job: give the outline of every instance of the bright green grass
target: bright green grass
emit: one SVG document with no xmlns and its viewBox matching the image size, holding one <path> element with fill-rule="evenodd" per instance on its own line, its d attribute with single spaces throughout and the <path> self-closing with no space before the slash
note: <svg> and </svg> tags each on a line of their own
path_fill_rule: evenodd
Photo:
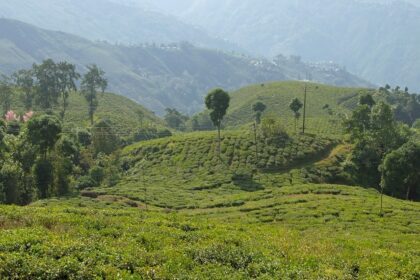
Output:
<svg viewBox="0 0 420 280">
<path fill-rule="evenodd" d="M 297 96 L 303 103 L 304 97 L 304 91 L 305 83 L 294 81 L 288 81 L 284 82 L 280 82 L 268 83 L 263 85 L 254 85 L 243 88 L 235 92 L 231 93 L 231 104 L 226 119 L 227 126 L 236 126 L 246 124 L 253 121 L 252 105 L 258 101 L 264 102 L 267 106 L 267 110 L 263 115 L 280 117 L 289 131 L 293 131 L 294 125 L 293 113 L 289 108 L 290 101 Z M 357 105 L 359 93 L 374 92 L 374 90 L 357 88 L 343 88 L 311 83 L 307 83 L 307 128 L 309 133 L 326 134 L 334 135 L 338 134 L 342 134 L 342 130 L 340 120 L 337 116 L 338 113 L 346 115 Z M 327 103 L 333 111 L 332 117 L 323 107 Z M 303 126 L 301 117 L 299 127 Z M 301 112 L 303 115 L 303 108 Z"/>
<path fill-rule="evenodd" d="M 418 279 L 420 271 L 420 241 L 419 204 L 402 201 L 385 197 L 385 217 L 378 216 L 379 197 L 377 192 L 351 187 L 323 185 L 296 185 L 280 188 L 264 201 L 251 202 L 243 206 L 219 209 L 184 210 L 180 212 L 172 212 L 134 208 L 100 197 L 96 199 L 81 198 L 41 201 L 29 207 L 0 206 L 0 279 L 256 279 Z"/>
</svg>

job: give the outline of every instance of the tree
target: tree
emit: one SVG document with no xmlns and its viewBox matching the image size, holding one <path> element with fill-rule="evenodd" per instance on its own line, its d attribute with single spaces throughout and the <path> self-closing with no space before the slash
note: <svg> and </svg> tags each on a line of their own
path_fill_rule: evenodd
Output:
<svg viewBox="0 0 420 280">
<path fill-rule="evenodd" d="M 12 97 L 13 92 L 11 87 L 8 81 L 7 80 L 3 80 L 1 81 L 0 82 L 0 103 L 2 104 L 3 110 L 2 116 L 3 116 L 11 109 Z"/>
<path fill-rule="evenodd" d="M 228 93 L 221 89 L 216 89 L 208 93 L 205 100 L 206 107 L 210 110 L 210 117 L 213 123 L 213 125 L 217 127 L 218 133 L 218 154 L 220 159 L 221 149 L 221 138 L 220 133 L 222 120 L 226 114 L 230 101 L 230 97 Z"/>
<path fill-rule="evenodd" d="M 13 161 L 11 158 L 2 163 L 0 170 L 0 202 L 8 204 L 20 204 L 20 196 L 23 178 L 23 174 L 22 169 L 17 162 Z"/>
<path fill-rule="evenodd" d="M 33 66 L 33 71 L 35 79 L 35 84 L 34 88 L 35 92 L 35 103 L 39 105 L 44 110 L 52 108 L 52 106 L 58 104 L 59 91 L 58 68 L 56 63 L 53 60 L 49 59 L 43 61 L 43 63 L 39 65 L 35 64 Z"/>
<path fill-rule="evenodd" d="M 258 161 L 258 142 L 257 127 L 261 122 L 261 117 L 263 113 L 266 109 L 266 105 L 260 101 L 253 104 L 252 108 L 255 113 L 255 122 L 253 126 L 254 126 L 254 135 L 255 149 L 255 153 L 256 161 Z"/>
<path fill-rule="evenodd" d="M 390 106 L 381 102 L 374 106 L 372 110 L 366 105 L 359 105 L 353 113 L 351 118 L 345 122 L 347 132 L 349 132 L 354 145 L 351 156 L 351 163 L 348 167 L 348 171 L 353 175 L 353 178 L 359 185 L 371 187 L 379 187 L 380 183 L 381 175 L 379 171 L 379 167 L 386 155 L 393 150 L 398 148 L 406 142 L 411 134 L 407 127 L 396 122 L 394 116 L 393 112 Z"/>
<path fill-rule="evenodd" d="M 265 104 L 259 101 L 254 104 L 253 104 L 252 108 L 255 114 L 255 122 L 256 124 L 260 124 L 261 122 L 261 118 L 262 114 L 266 109 L 267 108 Z"/>
<path fill-rule="evenodd" d="M 301 114 L 300 113 L 299 111 L 302 109 L 303 105 L 303 104 L 298 98 L 294 98 L 289 105 L 289 108 L 293 111 L 295 120 L 295 134 L 297 131 L 297 124 Z"/>
<path fill-rule="evenodd" d="M 175 109 L 169 108 L 167 108 L 166 111 L 164 118 L 168 126 L 171 128 L 179 130 L 185 130 L 185 123 L 188 119 L 188 117 L 182 114 Z"/>
<path fill-rule="evenodd" d="M 62 130 L 61 123 L 57 117 L 49 115 L 41 115 L 32 119 L 28 122 L 27 129 L 27 135 L 29 142 L 33 145 L 38 147 L 41 153 L 44 157 L 46 159 L 48 151 L 52 149 L 57 141 Z"/>
<path fill-rule="evenodd" d="M 410 199 L 420 199 L 420 143 L 418 142 L 410 141 L 402 146 L 398 149 L 393 151 L 387 155 L 380 169 L 382 174 L 381 185 L 385 192 L 401 198 Z"/>
<path fill-rule="evenodd" d="M 118 148 L 119 144 L 119 139 L 116 133 L 114 132 L 112 123 L 108 120 L 101 120 L 97 123 L 96 123 L 92 129 L 92 138 L 93 146 L 95 154 L 102 153 L 106 154 L 110 154 Z"/>
<path fill-rule="evenodd" d="M 88 66 L 88 71 L 83 77 L 81 84 L 81 91 L 88 103 L 88 111 L 92 127 L 94 123 L 94 114 L 98 106 L 97 93 L 100 90 L 103 94 L 106 89 L 108 84 L 106 79 L 104 78 L 105 72 L 99 68 L 95 65 Z"/>
<path fill-rule="evenodd" d="M 33 76 L 34 74 L 32 70 L 20 70 L 12 75 L 12 76 L 17 87 L 20 89 L 21 93 L 21 98 L 24 104 L 26 111 L 31 111 L 33 106 L 34 94 L 34 89 L 33 91 L 34 83 L 34 78 Z"/>
<path fill-rule="evenodd" d="M 61 62 L 57 64 L 58 85 L 58 89 L 60 93 L 62 101 L 62 108 L 60 113 L 62 120 L 64 119 L 67 107 L 68 107 L 68 98 L 71 91 L 77 91 L 76 82 L 80 77 L 80 74 L 76 72 L 76 68 L 75 65 L 65 62 Z"/>
<path fill-rule="evenodd" d="M 44 199 L 48 197 L 52 188 L 53 180 L 54 182 L 53 166 L 50 160 L 46 158 L 39 158 L 35 163 L 35 164 L 33 168 L 33 172 L 35 180 L 35 184 L 37 188 L 39 193 L 39 198 Z"/>
<path fill-rule="evenodd" d="M 364 94 L 359 97 L 359 105 L 366 105 L 370 108 L 371 108 L 377 103 L 374 100 L 372 95 L 370 94 Z"/>
</svg>

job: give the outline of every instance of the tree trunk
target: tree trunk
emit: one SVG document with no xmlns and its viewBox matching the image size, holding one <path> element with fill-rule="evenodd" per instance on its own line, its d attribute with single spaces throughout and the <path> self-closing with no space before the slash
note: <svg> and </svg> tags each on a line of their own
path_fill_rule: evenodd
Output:
<svg viewBox="0 0 420 280">
<path fill-rule="evenodd" d="M 406 196 L 406 200 L 409 200 L 410 196 L 411 189 L 411 185 L 408 185 Z"/>
</svg>

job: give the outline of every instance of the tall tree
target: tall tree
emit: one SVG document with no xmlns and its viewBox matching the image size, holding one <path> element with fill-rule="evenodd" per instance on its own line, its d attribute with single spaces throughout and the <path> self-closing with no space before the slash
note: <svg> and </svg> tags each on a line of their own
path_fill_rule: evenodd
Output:
<svg viewBox="0 0 420 280">
<path fill-rule="evenodd" d="M 35 64 L 33 66 L 33 71 L 35 79 L 35 103 L 39 105 L 43 109 L 51 109 L 54 105 L 58 104 L 59 92 L 58 68 L 56 63 L 52 59 L 48 59 L 43 61 L 43 63 L 39 65 Z"/>
<path fill-rule="evenodd" d="M 10 83 L 6 80 L 8 79 L 4 79 L 0 81 L 0 102 L 2 105 L 3 111 L 2 116 L 4 116 L 11 108 L 12 100 L 12 96 L 13 92 Z"/>
<path fill-rule="evenodd" d="M 104 78 L 105 72 L 99 68 L 95 65 L 88 66 L 88 71 L 83 77 L 81 85 L 81 91 L 88 103 L 88 111 L 92 127 L 94 123 L 94 114 L 96 110 L 98 105 L 97 94 L 99 90 L 103 93 L 106 89 L 108 84 L 106 79 Z"/>
<path fill-rule="evenodd" d="M 252 108 L 255 114 L 255 120 L 256 124 L 260 124 L 261 122 L 261 118 L 264 111 L 266 110 L 267 106 L 262 102 L 259 101 L 254 104 L 253 104 Z"/>
<path fill-rule="evenodd" d="M 67 107 L 68 107 L 68 98 L 71 91 L 77 91 L 76 81 L 80 78 L 80 74 L 76 72 L 76 68 L 75 65 L 65 62 L 61 62 L 57 64 L 58 86 L 62 101 L 62 108 L 60 114 L 62 120 L 64 119 Z"/>
<path fill-rule="evenodd" d="M 297 131 L 297 124 L 301 114 L 300 113 L 301 108 L 302 110 L 303 104 L 298 98 L 294 98 L 289 105 L 289 108 L 293 111 L 295 120 L 295 134 Z"/>
<path fill-rule="evenodd" d="M 205 99 L 206 106 L 210 111 L 210 117 L 213 123 L 217 128 L 218 132 L 218 154 L 220 159 L 221 149 L 221 137 L 220 133 L 222 120 L 226 114 L 230 101 L 230 97 L 228 93 L 221 89 L 216 89 L 210 92 L 209 92 Z"/>
<path fill-rule="evenodd" d="M 13 78 L 16 85 L 19 89 L 21 93 L 21 98 L 24 104 L 25 108 L 28 112 L 32 110 L 34 97 L 34 92 L 33 88 L 34 86 L 34 82 L 33 71 L 31 70 L 21 70 L 13 74 Z"/>
<path fill-rule="evenodd" d="M 255 122 L 253 126 L 254 128 L 254 134 L 255 150 L 255 154 L 256 160 L 258 163 L 258 138 L 257 127 L 261 122 L 261 118 L 263 113 L 266 109 L 267 108 L 265 104 L 262 102 L 259 101 L 254 104 L 253 104 L 252 108 L 255 114 Z"/>
</svg>

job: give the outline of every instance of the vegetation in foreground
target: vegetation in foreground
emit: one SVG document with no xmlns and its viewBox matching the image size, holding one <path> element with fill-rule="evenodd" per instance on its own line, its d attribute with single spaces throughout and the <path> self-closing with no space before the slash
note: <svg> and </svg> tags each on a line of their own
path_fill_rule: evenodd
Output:
<svg viewBox="0 0 420 280">
<path fill-rule="evenodd" d="M 418 279 L 420 275 L 419 250 L 419 205 L 386 197 L 384 216 L 380 218 L 378 205 L 379 192 L 352 187 L 325 185 L 296 185 L 279 188 L 279 192 L 266 200 L 253 202 L 243 206 L 205 210 L 188 210 L 179 212 L 152 210 L 145 210 L 144 206 L 117 196 L 103 195 L 95 199 L 81 198 L 40 201 L 28 207 L 1 206 L 0 275 L 2 279 L 213 279 L 396 279 Z"/>
</svg>

